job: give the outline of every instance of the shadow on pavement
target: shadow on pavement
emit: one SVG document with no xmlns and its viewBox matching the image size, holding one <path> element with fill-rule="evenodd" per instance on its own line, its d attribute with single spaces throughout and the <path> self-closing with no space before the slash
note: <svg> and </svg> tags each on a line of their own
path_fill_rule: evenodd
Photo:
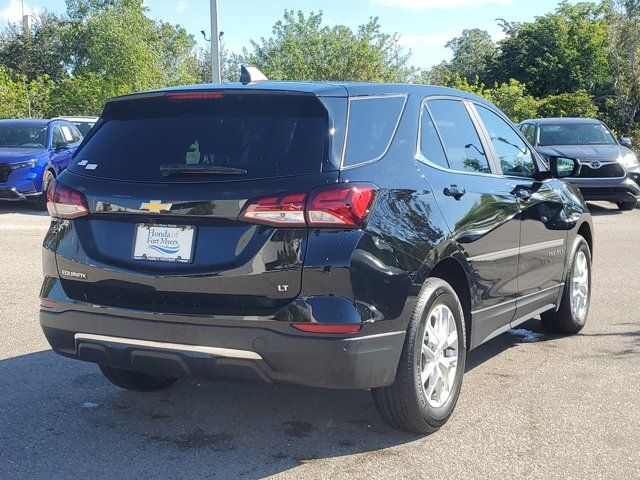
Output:
<svg viewBox="0 0 640 480">
<path fill-rule="evenodd" d="M 95 365 L 64 359 L 49 350 L 0 361 L 0 417 L 3 423 L 0 433 L 0 478 L 69 478 L 88 471 L 96 478 L 258 478 L 287 471 L 303 463 L 355 454 L 383 457 L 395 454 L 386 448 L 417 441 L 422 437 L 392 430 L 383 423 L 374 408 L 368 391 L 337 391 L 234 381 L 203 382 L 185 379 L 164 392 L 141 393 L 119 390 L 104 379 Z M 468 354 L 469 375 L 477 366 L 526 340 L 516 334 L 505 334 Z M 344 476 L 358 476 L 357 456 L 344 464 Z"/>
<path fill-rule="evenodd" d="M 621 215 L 628 212 L 619 211 L 618 207 L 614 204 L 600 204 L 588 203 L 588 207 L 590 212 L 593 216 L 608 216 Z"/>
<path fill-rule="evenodd" d="M 13 213 L 25 214 L 29 215 L 40 216 L 48 216 L 48 212 L 43 210 L 39 210 L 33 202 L 29 201 L 2 201 L 0 204 L 0 215 L 4 214 Z"/>
</svg>

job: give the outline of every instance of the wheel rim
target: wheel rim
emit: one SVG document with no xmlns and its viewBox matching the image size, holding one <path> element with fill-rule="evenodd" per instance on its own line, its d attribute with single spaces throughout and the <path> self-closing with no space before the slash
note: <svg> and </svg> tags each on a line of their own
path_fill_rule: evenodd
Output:
<svg viewBox="0 0 640 480">
<path fill-rule="evenodd" d="M 454 385 L 458 362 L 458 334 L 455 318 L 448 306 L 440 304 L 434 307 L 427 318 L 422 345 L 420 381 L 428 404 L 432 407 L 438 408 L 443 406 L 451 395 Z"/>
<path fill-rule="evenodd" d="M 572 272 L 571 287 L 571 298 L 572 312 L 575 318 L 581 321 L 585 319 L 587 313 L 589 297 L 589 267 L 586 254 L 581 250 L 576 256 Z"/>
</svg>

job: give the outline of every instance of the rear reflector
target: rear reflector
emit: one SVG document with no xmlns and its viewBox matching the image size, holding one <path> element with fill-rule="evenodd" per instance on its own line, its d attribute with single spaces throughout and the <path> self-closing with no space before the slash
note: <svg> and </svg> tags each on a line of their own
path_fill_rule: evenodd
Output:
<svg viewBox="0 0 640 480">
<path fill-rule="evenodd" d="M 291 326 L 301 331 L 311 333 L 336 334 L 353 334 L 359 332 L 361 328 L 362 324 L 335 324 L 313 323 L 292 323 Z"/>
<path fill-rule="evenodd" d="M 54 180 L 49 186 L 47 192 L 47 208 L 51 217 L 53 218 L 74 219 L 88 214 L 89 210 L 85 196 L 81 193 L 71 188 L 61 184 Z"/>
<path fill-rule="evenodd" d="M 378 190 L 375 185 L 360 183 L 345 183 L 314 189 L 309 194 L 303 193 L 289 194 L 281 196 L 268 196 L 252 200 L 247 202 L 238 220 L 278 226 L 305 227 L 361 228 L 366 223 Z"/>
<path fill-rule="evenodd" d="M 184 100 L 195 100 L 212 99 L 210 100 L 220 99 L 224 98 L 225 94 L 218 92 L 180 92 L 176 93 L 171 93 L 167 94 L 167 98 L 171 100 L 179 101 Z"/>
</svg>

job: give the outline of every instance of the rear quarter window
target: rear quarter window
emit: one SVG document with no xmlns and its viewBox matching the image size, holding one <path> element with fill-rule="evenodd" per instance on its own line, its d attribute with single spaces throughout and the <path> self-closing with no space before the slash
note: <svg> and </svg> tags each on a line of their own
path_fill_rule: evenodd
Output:
<svg viewBox="0 0 640 480">
<path fill-rule="evenodd" d="M 384 155 L 392 142 L 406 102 L 406 95 L 390 95 L 378 97 L 354 97 L 350 99 L 347 144 L 343 165 L 345 167 L 355 166 L 377 160 Z"/>
</svg>

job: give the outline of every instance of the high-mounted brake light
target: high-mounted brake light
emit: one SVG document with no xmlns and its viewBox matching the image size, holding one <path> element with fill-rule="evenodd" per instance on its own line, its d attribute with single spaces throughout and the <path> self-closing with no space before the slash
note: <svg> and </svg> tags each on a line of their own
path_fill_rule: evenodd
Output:
<svg viewBox="0 0 640 480">
<path fill-rule="evenodd" d="M 180 101 L 183 100 L 199 100 L 208 99 L 215 100 L 224 98 L 225 94 L 218 92 L 177 92 L 167 94 L 167 98 L 170 100 Z"/>
<path fill-rule="evenodd" d="M 284 195 L 277 197 L 273 196 L 263 197 L 247 202 L 238 219 L 245 221 L 278 226 L 305 227 L 361 228 L 366 223 L 378 190 L 375 185 L 360 183 L 346 183 L 313 189 L 309 194 L 301 193 Z"/>
<path fill-rule="evenodd" d="M 51 217 L 53 218 L 72 219 L 87 215 L 89 211 L 85 196 L 80 192 L 61 184 L 54 180 L 49 186 L 47 190 L 47 208 Z"/>
<path fill-rule="evenodd" d="M 363 324 L 355 323 L 357 324 L 340 324 L 318 323 L 292 323 L 291 326 L 301 331 L 309 333 L 328 334 L 353 334 L 359 332 Z"/>
</svg>

